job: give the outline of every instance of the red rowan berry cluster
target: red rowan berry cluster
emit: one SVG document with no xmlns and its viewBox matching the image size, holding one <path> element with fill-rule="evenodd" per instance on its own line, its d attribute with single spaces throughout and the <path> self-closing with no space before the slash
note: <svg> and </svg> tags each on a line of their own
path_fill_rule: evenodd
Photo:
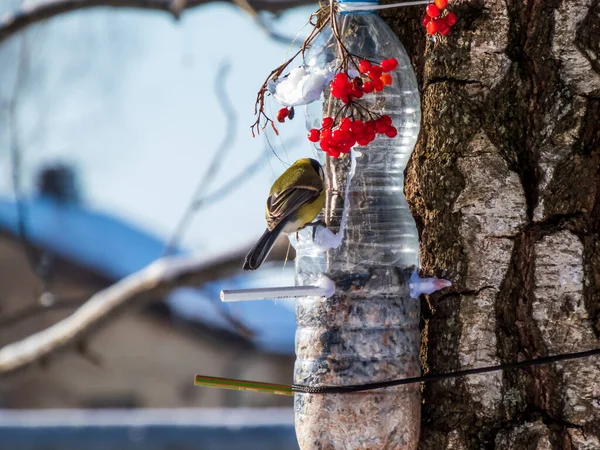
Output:
<svg viewBox="0 0 600 450">
<path fill-rule="evenodd" d="M 343 154 L 348 154 L 354 145 L 365 146 L 374 140 L 377 134 L 384 135 L 390 138 L 394 138 L 397 134 L 397 130 L 392 124 L 392 118 L 388 115 L 382 115 L 376 119 L 364 121 L 347 117 L 342 118 L 337 126 L 334 126 L 334 118 L 330 117 L 325 117 L 322 122 L 322 129 L 311 129 L 308 134 L 308 139 L 313 143 L 319 142 L 321 149 L 329 155 L 336 158 Z"/>
<path fill-rule="evenodd" d="M 365 94 L 382 91 L 386 85 L 392 85 L 393 79 L 389 73 L 397 67 L 398 63 L 395 58 L 390 58 L 382 61 L 381 65 L 372 64 L 367 60 L 361 60 L 359 64 L 359 72 L 367 77 L 364 79 L 359 76 L 350 79 L 347 73 L 343 72 L 337 74 L 331 83 L 330 90 L 332 96 L 339 99 L 345 104 L 347 104 L 354 99 L 359 99 Z"/>
<path fill-rule="evenodd" d="M 434 0 L 434 2 L 426 7 L 426 14 L 423 20 L 423 26 L 425 26 L 426 30 L 429 35 L 434 35 L 438 33 L 443 36 L 448 35 L 451 27 L 455 25 L 457 21 L 457 16 L 453 13 L 445 10 L 449 0 Z"/>
<path fill-rule="evenodd" d="M 382 91 L 387 85 L 391 85 L 393 81 L 392 77 L 389 73 L 397 68 L 399 62 L 394 58 L 384 59 L 379 66 L 364 59 L 359 62 L 358 67 L 360 75 L 350 78 L 346 72 L 341 72 L 336 75 L 330 85 L 330 92 L 333 97 L 339 99 L 344 105 L 335 117 L 324 117 L 320 129 L 313 128 L 308 132 L 308 139 L 314 143 L 319 143 L 321 149 L 329 155 L 336 158 L 343 154 L 348 154 L 354 145 L 365 146 L 372 142 L 378 134 L 393 138 L 397 135 L 397 129 L 393 126 L 391 117 L 387 115 L 379 116 L 370 111 L 363 105 L 354 102 L 369 93 Z M 347 118 L 346 114 L 352 116 Z"/>
</svg>

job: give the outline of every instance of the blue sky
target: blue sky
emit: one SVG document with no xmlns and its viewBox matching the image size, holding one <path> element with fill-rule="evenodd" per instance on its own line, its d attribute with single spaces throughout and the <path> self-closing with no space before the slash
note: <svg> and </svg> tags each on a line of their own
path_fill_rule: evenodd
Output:
<svg viewBox="0 0 600 450">
<path fill-rule="evenodd" d="M 53 161 L 71 162 L 78 168 L 84 196 L 89 206 L 118 216 L 166 239 L 177 223 L 223 136 L 227 124 L 213 88 L 218 66 L 229 61 L 231 68 L 226 87 L 238 117 L 234 148 L 223 162 L 223 168 L 210 187 L 214 190 L 234 177 L 265 149 L 263 138 L 252 139 L 248 128 L 254 120 L 252 111 L 257 90 L 268 73 L 281 62 L 292 49 L 267 37 L 245 13 L 228 4 L 214 3 L 186 12 L 179 23 L 164 13 L 100 9 L 70 13 L 31 28 L 26 34 L 29 62 L 17 113 L 19 141 L 23 152 L 23 181 L 29 191 L 33 185 L 33 175 L 42 164 Z M 230 197 L 199 212 L 189 228 L 184 244 L 191 249 L 213 254 L 246 243 L 259 235 L 264 229 L 264 204 L 270 184 L 286 167 L 278 158 L 272 156 L 260 172 Z M 299 145 L 282 147 L 281 139 L 270 135 L 278 154 L 286 163 L 313 153 L 307 140 L 303 117 L 300 113 L 294 121 L 279 128 L 284 141 L 295 140 Z M 13 38 L 0 47 L 0 62 L 7 71 L 0 83 L 0 97 L 4 106 L 9 98 L 17 64 L 18 39 Z M 11 195 L 6 108 L 2 108 L 0 123 L 0 196 Z M 275 22 L 277 29 L 294 36 L 300 32 L 317 5 L 288 11 Z M 1 10 L 6 10 L 9 2 L 0 0 Z"/>
</svg>

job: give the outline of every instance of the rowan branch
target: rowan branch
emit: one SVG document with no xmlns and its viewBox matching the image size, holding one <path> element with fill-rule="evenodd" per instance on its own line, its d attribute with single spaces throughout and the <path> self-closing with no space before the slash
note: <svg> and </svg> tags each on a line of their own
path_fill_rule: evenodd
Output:
<svg viewBox="0 0 600 450">
<path fill-rule="evenodd" d="M 5 375 L 26 367 L 31 364 L 71 345 L 76 345 L 100 326 L 109 318 L 123 311 L 125 307 L 150 299 L 162 298 L 172 290 L 182 287 L 199 287 L 207 282 L 225 278 L 239 272 L 250 246 L 245 246 L 214 258 L 194 257 L 170 257 L 157 260 L 142 270 L 127 277 L 107 288 L 98 292 L 69 316 L 48 328 L 19 341 L 0 348 L 0 375 Z M 280 240 L 273 250 L 271 259 L 284 259 L 287 249 L 287 242 Z"/>
<path fill-rule="evenodd" d="M 5 14 L 0 20 L 0 43 L 15 33 L 24 29 L 28 26 L 65 13 L 83 9 L 102 7 L 119 8 L 131 8 L 161 11 L 171 14 L 177 19 L 182 11 L 207 4 L 215 0 L 189 0 L 182 2 L 167 0 L 50 0 L 28 8 L 12 13 Z M 295 7 L 316 3 L 309 0 L 252 0 L 242 2 L 238 0 L 224 0 L 243 8 L 244 4 L 250 5 L 251 9 L 246 11 L 263 11 L 278 12 Z"/>
</svg>

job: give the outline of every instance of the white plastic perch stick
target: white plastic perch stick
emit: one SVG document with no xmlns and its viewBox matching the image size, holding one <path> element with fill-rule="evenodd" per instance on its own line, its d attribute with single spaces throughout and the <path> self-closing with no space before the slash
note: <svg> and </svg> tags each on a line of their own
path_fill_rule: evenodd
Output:
<svg viewBox="0 0 600 450">
<path fill-rule="evenodd" d="M 305 297 L 324 297 L 329 298 L 335 293 L 335 285 L 333 281 L 323 275 L 319 281 L 318 285 L 314 286 L 301 286 L 279 287 L 247 289 L 231 290 L 221 290 L 220 297 L 223 302 L 247 301 L 260 300 L 292 298 Z"/>
</svg>

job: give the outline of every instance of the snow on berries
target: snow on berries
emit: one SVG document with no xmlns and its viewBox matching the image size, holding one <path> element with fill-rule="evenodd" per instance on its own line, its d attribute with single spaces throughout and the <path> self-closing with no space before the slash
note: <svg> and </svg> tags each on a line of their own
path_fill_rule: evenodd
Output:
<svg viewBox="0 0 600 450">
<path fill-rule="evenodd" d="M 308 104 L 319 99 L 323 90 L 333 77 L 333 73 L 324 69 L 313 69 L 310 73 L 303 67 L 298 67 L 291 70 L 289 74 L 275 81 L 269 80 L 266 84 L 267 89 L 280 104 L 289 107 Z"/>
<path fill-rule="evenodd" d="M 427 34 L 432 35 L 432 36 L 438 34 L 442 36 L 448 35 L 451 27 L 455 25 L 457 21 L 457 16 L 453 13 L 446 10 L 448 0 L 434 0 L 434 3 L 429 4 L 426 9 L 426 14 L 423 20 L 423 25 L 426 29 Z"/>
<path fill-rule="evenodd" d="M 389 115 L 382 115 L 370 109 L 369 102 L 364 103 L 359 100 L 365 96 L 378 93 L 394 83 L 392 73 L 398 68 L 398 61 L 394 58 L 384 59 L 379 63 L 351 55 L 351 60 L 333 72 L 328 69 L 312 69 L 311 73 L 302 67 L 292 69 L 289 74 L 277 79 L 268 79 L 264 86 L 283 107 L 277 111 L 276 122 L 283 123 L 294 118 L 294 106 L 309 103 L 318 99 L 325 88 L 329 87 L 329 94 L 334 98 L 340 100 L 335 109 L 329 116 L 322 119 L 321 127 L 309 130 L 307 137 L 310 142 L 317 144 L 326 153 L 335 158 L 348 153 L 355 146 L 367 146 L 379 136 L 394 138 L 398 133 Z M 262 108 L 260 93 L 256 104 Z M 267 118 L 267 124 L 269 120 L 277 134 L 274 123 Z M 351 70 L 350 63 L 356 68 Z"/>
</svg>

